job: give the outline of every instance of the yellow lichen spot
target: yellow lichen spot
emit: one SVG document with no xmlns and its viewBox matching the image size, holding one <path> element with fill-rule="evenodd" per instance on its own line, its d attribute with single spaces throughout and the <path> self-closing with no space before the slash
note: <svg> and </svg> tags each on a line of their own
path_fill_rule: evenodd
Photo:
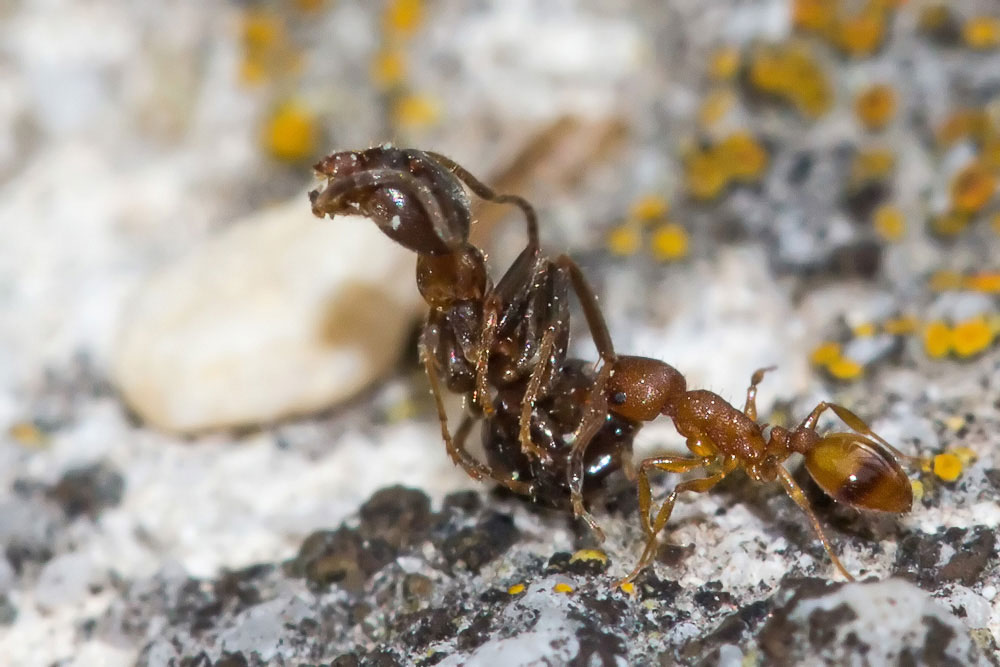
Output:
<svg viewBox="0 0 1000 667">
<path fill-rule="evenodd" d="M 725 81 L 733 78 L 739 69 L 741 60 L 741 54 L 739 48 L 735 46 L 725 46 L 718 49 L 711 55 L 709 69 L 709 73 L 712 79 L 719 81 Z"/>
<path fill-rule="evenodd" d="M 729 176 L 726 165 L 721 164 L 712 150 L 696 151 L 686 160 L 686 176 L 687 188 L 691 195 L 697 199 L 704 200 L 710 200 L 716 198 L 728 184 Z"/>
<path fill-rule="evenodd" d="M 944 424 L 951 430 L 956 432 L 963 428 L 967 425 L 967 421 L 963 415 L 954 415 L 944 419 Z"/>
<path fill-rule="evenodd" d="M 868 130 L 880 130 L 887 126 L 896 113 L 897 103 L 895 91 L 889 85 L 877 84 L 869 87 L 860 93 L 855 100 L 855 111 L 859 119 Z"/>
<path fill-rule="evenodd" d="M 873 337 L 876 333 L 876 327 L 874 323 L 862 323 L 862 324 L 855 326 L 852 330 L 853 335 L 857 337 Z"/>
<path fill-rule="evenodd" d="M 757 139 L 748 132 L 737 132 L 730 135 L 720 142 L 715 148 L 717 159 L 725 165 L 731 177 L 738 180 L 747 181 L 754 181 L 759 180 L 768 164 L 768 153 Z"/>
<path fill-rule="evenodd" d="M 970 48 L 977 50 L 988 50 L 997 48 L 1000 44 L 1000 18 L 989 16 L 978 16 L 967 21 L 963 27 L 962 34 L 965 44 Z"/>
<path fill-rule="evenodd" d="M 989 125 L 989 119 L 981 109 L 965 108 L 951 112 L 938 126 L 935 132 L 936 142 L 942 147 L 946 148 L 970 136 L 976 138 L 983 136 Z"/>
<path fill-rule="evenodd" d="M 919 326 L 919 322 L 916 317 L 908 316 L 902 316 L 886 320 L 883 324 L 883 328 L 884 332 L 890 335 L 908 335 L 916 332 Z"/>
<path fill-rule="evenodd" d="M 509 587 L 507 590 L 507 593 L 512 596 L 514 596 L 523 593 L 525 590 L 525 586 L 522 582 Z"/>
<path fill-rule="evenodd" d="M 877 234 L 884 240 L 892 242 L 899 241 L 905 234 L 906 229 L 905 218 L 901 210 L 895 205 L 887 204 L 879 207 L 875 212 L 873 216 L 873 225 Z"/>
<path fill-rule="evenodd" d="M 8 435 L 13 439 L 23 446 L 35 448 L 44 445 L 47 439 L 45 433 L 32 422 L 28 421 L 22 421 L 12 424 L 8 429 Z"/>
<path fill-rule="evenodd" d="M 929 323 L 925 328 L 923 334 L 923 341 L 926 354 L 931 358 L 938 359 L 945 357 L 951 351 L 952 345 L 952 331 L 948 324 L 941 320 L 937 320 Z"/>
<path fill-rule="evenodd" d="M 698 110 L 698 122 L 704 128 L 710 128 L 716 125 L 733 107 L 736 101 L 736 97 L 732 91 L 727 89 L 719 89 L 709 93 L 704 100 Z"/>
<path fill-rule="evenodd" d="M 580 549 L 573 554 L 570 559 L 570 563 L 573 563 L 583 561 L 596 561 L 603 564 L 607 563 L 608 559 L 607 555 L 602 551 L 598 549 Z"/>
<path fill-rule="evenodd" d="M 952 347 L 956 355 L 962 358 L 967 358 L 985 350 L 993 342 L 993 333 L 989 324 L 984 316 L 980 315 L 960 322 L 952 329 Z"/>
<path fill-rule="evenodd" d="M 895 166 L 895 156 L 890 150 L 882 148 L 874 148 L 857 151 L 852 162 L 851 177 L 852 184 L 857 185 L 886 179 L 892 172 Z"/>
<path fill-rule="evenodd" d="M 821 366 L 825 366 L 841 358 L 841 347 L 839 343 L 830 341 L 821 344 L 813 350 L 810 356 L 810 360 L 814 365 Z"/>
<path fill-rule="evenodd" d="M 965 447 L 957 447 L 950 451 L 961 461 L 963 466 L 967 466 L 978 459 L 978 455 L 971 448 Z"/>
<path fill-rule="evenodd" d="M 267 70 L 261 59 L 248 56 L 240 62 L 239 77 L 241 83 L 249 86 L 258 85 L 267 79 Z"/>
<path fill-rule="evenodd" d="M 953 482 L 959 478 L 963 469 L 962 461 L 952 453 L 946 453 L 935 455 L 933 462 L 933 471 L 936 476 L 946 482 Z"/>
<path fill-rule="evenodd" d="M 997 184 L 995 175 L 980 162 L 975 161 L 965 167 L 956 174 L 951 185 L 951 198 L 954 209 L 960 212 L 971 214 L 980 211 L 991 199 L 996 189 Z"/>
<path fill-rule="evenodd" d="M 836 3 L 829 0 L 792 0 L 792 20 L 795 27 L 800 30 L 822 33 L 830 29 L 836 19 Z"/>
<path fill-rule="evenodd" d="M 573 588 L 568 584 L 560 582 L 554 585 L 553 591 L 559 593 L 568 594 L 573 592 Z"/>
<path fill-rule="evenodd" d="M 1000 136 L 994 136 L 987 139 L 982 147 L 979 157 L 979 161 L 986 167 L 995 171 L 1000 171 Z"/>
<path fill-rule="evenodd" d="M 619 585 L 620 590 L 629 595 L 634 595 L 636 591 L 635 584 L 629 581 L 625 581 Z"/>
<path fill-rule="evenodd" d="M 687 232 L 681 225 L 674 223 L 668 223 L 660 226 L 653 232 L 651 243 L 652 254 L 658 261 L 673 261 L 687 256 L 689 249 L 689 241 Z"/>
<path fill-rule="evenodd" d="M 393 107 L 393 119 L 395 124 L 400 127 L 413 128 L 430 126 L 440 118 L 440 108 L 434 100 L 426 96 L 411 94 L 402 97 L 396 101 Z"/>
<path fill-rule="evenodd" d="M 616 256 L 623 257 L 634 255 L 639 250 L 641 239 L 641 234 L 639 229 L 634 224 L 626 223 L 613 228 L 609 233 L 606 241 L 609 252 Z"/>
<path fill-rule="evenodd" d="M 914 502 L 920 502 L 924 495 L 924 486 L 922 482 L 918 480 L 912 480 L 910 481 L 913 497 Z"/>
<path fill-rule="evenodd" d="M 669 210 L 669 205 L 666 199 L 658 195 L 646 195 L 634 202 L 630 209 L 630 216 L 635 219 L 641 222 L 648 222 L 664 218 L 667 214 Z"/>
<path fill-rule="evenodd" d="M 394 49 L 386 49 L 377 53 L 372 63 L 371 72 L 371 77 L 376 84 L 384 88 L 389 88 L 401 84 L 406 74 L 406 61 L 405 56 L 401 51 Z"/>
<path fill-rule="evenodd" d="M 859 363 L 846 357 L 841 356 L 826 365 L 827 371 L 835 378 L 841 380 L 853 380 L 861 377 L 864 371 L 864 367 Z"/>
<path fill-rule="evenodd" d="M 291 162 L 296 162 L 312 157 L 318 144 L 319 130 L 317 119 L 311 110 L 298 102 L 288 102 L 278 107 L 272 114 L 265 125 L 264 144 L 268 152 L 276 159 Z"/>
<path fill-rule="evenodd" d="M 421 24 L 423 17 L 423 0 L 391 0 L 383 16 L 383 25 L 386 32 L 392 35 L 404 36 L 411 35 Z"/>
<path fill-rule="evenodd" d="M 954 210 L 950 210 L 931 218 L 930 225 L 932 233 L 944 237 L 951 237 L 960 234 L 968 225 L 970 220 L 968 215 L 959 211 Z"/>
<path fill-rule="evenodd" d="M 833 93 L 828 79 L 811 52 L 803 44 L 792 44 L 757 48 L 752 54 L 748 72 L 748 78 L 751 84 L 760 91 L 771 94 L 792 104 L 805 116 L 815 118 L 826 112 L 832 104 Z"/>
<path fill-rule="evenodd" d="M 417 406 L 411 399 L 404 399 L 392 403 L 386 412 L 386 420 L 390 423 L 398 423 L 412 419 L 418 414 Z"/>
<path fill-rule="evenodd" d="M 327 0 L 294 0 L 295 7 L 301 11 L 313 13 L 318 12 L 325 8 Z"/>
<path fill-rule="evenodd" d="M 881 44 L 886 32 L 886 16 L 884 10 L 874 6 L 869 6 L 853 15 L 840 18 L 836 27 L 835 40 L 836 45 L 846 54 L 856 57 L 866 56 L 875 52 Z"/>
<path fill-rule="evenodd" d="M 956 272 L 947 270 L 940 270 L 931 275 L 928 285 L 931 290 L 939 292 L 960 289 L 965 281 L 964 277 L 960 274 Z"/>
<path fill-rule="evenodd" d="M 249 49 L 261 50 L 270 48 L 284 38 L 284 24 L 279 16 L 263 10 L 248 11 L 243 17 L 242 24 L 242 40 L 245 47 Z"/>
<path fill-rule="evenodd" d="M 1000 273 L 979 273 L 964 278 L 963 285 L 966 289 L 986 293 L 993 293 L 1000 294 Z"/>
</svg>

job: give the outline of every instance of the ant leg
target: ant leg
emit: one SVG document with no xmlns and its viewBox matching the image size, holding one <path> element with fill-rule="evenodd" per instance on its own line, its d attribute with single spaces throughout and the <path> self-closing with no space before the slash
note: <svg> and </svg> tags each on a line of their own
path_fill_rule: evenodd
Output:
<svg viewBox="0 0 1000 667">
<path fill-rule="evenodd" d="M 597 297 L 576 262 L 566 255 L 561 255 L 555 261 L 556 265 L 568 272 L 574 290 L 581 305 L 593 341 L 602 360 L 606 362 L 615 360 L 617 356 L 603 315 L 600 309 Z"/>
<path fill-rule="evenodd" d="M 829 556 L 836 569 L 849 581 L 856 580 L 847 570 L 837 556 L 823 530 L 821 525 L 812 508 L 801 489 L 795 482 L 790 473 L 782 466 L 777 466 L 778 475 L 785 491 L 800 508 L 805 512 L 811 523 L 814 530 Z"/>
<path fill-rule="evenodd" d="M 657 457 L 642 461 L 639 473 L 639 500 L 643 529 L 647 536 L 645 548 L 634 569 L 615 585 L 633 581 L 653 561 L 658 543 L 658 536 L 668 521 L 679 494 L 686 491 L 701 493 L 708 491 L 716 485 L 737 467 L 736 459 L 726 460 L 721 471 L 703 478 L 684 481 L 678 484 L 663 502 L 654 521 L 650 524 L 651 492 L 647 469 L 652 468 L 669 472 L 683 473 L 706 465 L 706 460 L 676 457 Z"/>
<path fill-rule="evenodd" d="M 499 315 L 499 305 L 496 298 L 488 298 L 484 306 L 483 323 L 480 333 L 476 362 L 476 385 L 471 399 L 480 406 L 487 417 L 493 416 L 494 411 L 489 392 L 488 370 L 489 356 L 495 342 Z"/>
<path fill-rule="evenodd" d="M 757 391 L 757 386 L 762 380 L 765 373 L 769 371 L 774 370 L 777 366 L 769 366 L 769 367 L 757 369 L 752 376 L 750 386 L 748 387 L 744 412 L 750 419 L 756 421 L 757 419 L 756 397 Z"/>
<path fill-rule="evenodd" d="M 527 496 L 531 494 L 531 484 L 511 477 L 509 473 L 505 476 L 498 474 L 495 469 L 489 468 L 473 458 L 466 449 L 465 442 L 475 421 L 472 417 L 466 414 L 454 436 L 455 449 L 463 456 L 465 460 L 470 461 L 492 480 L 517 494 Z"/>
<path fill-rule="evenodd" d="M 589 442 L 604 424 L 607 414 L 607 401 L 604 389 L 611 374 L 612 364 L 605 363 L 597 375 L 589 398 L 584 407 L 583 415 L 573 437 L 573 443 L 569 457 L 568 473 L 571 499 L 574 515 L 586 521 L 600 541 L 604 541 L 604 533 L 590 513 L 585 509 L 583 493 L 584 469 L 584 455 Z"/>
<path fill-rule="evenodd" d="M 539 361 L 532 370 L 521 405 L 521 410 L 519 422 L 519 436 L 522 452 L 527 456 L 533 456 L 540 460 L 549 461 L 551 457 L 546 450 L 532 442 L 530 430 L 532 412 L 541 387 L 542 381 L 550 366 L 549 362 L 555 343 L 556 330 L 552 327 L 548 327 L 543 335 L 539 350 Z"/>
<path fill-rule="evenodd" d="M 924 472 L 931 472 L 931 462 L 930 458 L 908 455 L 903 453 L 871 429 L 869 425 L 853 412 L 842 406 L 824 401 L 817 405 L 811 413 L 803 421 L 799 428 L 814 429 L 819 417 L 825 410 L 830 409 L 848 426 L 859 434 L 872 438 L 885 448 L 898 459 Z"/>
</svg>

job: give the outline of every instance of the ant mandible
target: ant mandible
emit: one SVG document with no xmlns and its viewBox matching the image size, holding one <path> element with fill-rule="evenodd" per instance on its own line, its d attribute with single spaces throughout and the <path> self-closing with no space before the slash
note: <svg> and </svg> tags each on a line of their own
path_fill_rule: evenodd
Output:
<svg viewBox="0 0 1000 667">
<path fill-rule="evenodd" d="M 565 254 L 553 260 L 541 253 L 536 212 L 526 200 L 515 195 L 497 194 L 449 158 L 436 153 L 383 145 L 366 150 L 335 153 L 315 166 L 326 186 L 309 194 L 315 215 L 359 214 L 373 220 L 386 235 L 417 254 L 417 286 L 430 309 L 418 344 L 439 417 L 442 435 L 449 457 L 475 479 L 490 478 L 513 492 L 559 507 L 569 506 L 601 537 L 602 531 L 584 506 L 584 495 L 606 476 L 624 465 L 629 469 L 634 424 L 609 413 L 593 397 L 601 398 L 616 354 L 596 298 L 577 265 Z M 468 242 L 471 216 L 463 184 L 486 201 L 513 204 L 525 214 L 527 245 L 494 287 L 487 272 L 485 253 Z M 568 299 L 570 288 L 576 293 L 603 366 L 597 374 L 584 361 L 567 358 L 570 320 Z M 453 436 L 450 430 L 442 398 L 443 388 L 465 397 L 466 415 Z M 473 425 L 483 419 L 482 437 L 488 465 L 474 458 L 464 446 Z"/>
</svg>

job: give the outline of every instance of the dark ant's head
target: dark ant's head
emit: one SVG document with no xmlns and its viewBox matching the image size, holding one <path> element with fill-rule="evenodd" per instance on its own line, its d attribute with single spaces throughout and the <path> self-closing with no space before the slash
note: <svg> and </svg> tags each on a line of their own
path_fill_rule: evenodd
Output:
<svg viewBox="0 0 1000 667">
<path fill-rule="evenodd" d="M 836 500 L 856 508 L 898 513 L 909 511 L 912 504 L 912 486 L 907 476 L 894 456 L 875 441 L 855 433 L 830 433 L 818 440 L 813 447 L 804 452 L 806 468 L 811 476 L 826 493 Z"/>
<path fill-rule="evenodd" d="M 331 154 L 314 166 L 317 174 L 327 179 L 325 186 L 310 193 L 313 211 L 318 216 L 345 214 L 361 215 L 372 219 L 386 235 L 407 248 L 421 254 L 443 254 L 452 252 L 464 245 L 468 237 L 470 222 L 469 201 L 461 184 L 454 174 L 424 152 L 412 149 L 400 149 L 385 145 L 361 151 L 348 151 Z"/>
</svg>

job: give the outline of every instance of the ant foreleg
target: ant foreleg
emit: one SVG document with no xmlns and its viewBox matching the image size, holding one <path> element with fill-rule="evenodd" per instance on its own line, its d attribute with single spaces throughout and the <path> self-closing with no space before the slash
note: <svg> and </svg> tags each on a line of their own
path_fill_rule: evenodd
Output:
<svg viewBox="0 0 1000 667">
<path fill-rule="evenodd" d="M 483 321 L 476 357 L 476 385 L 471 399 L 480 406 L 487 417 L 492 416 L 494 410 L 490 396 L 488 372 L 489 357 L 495 341 L 499 318 L 499 301 L 495 298 L 487 298 L 484 306 Z"/>
<path fill-rule="evenodd" d="M 914 456 L 903 453 L 872 430 L 868 424 L 853 412 L 842 406 L 824 401 L 817 405 L 811 413 L 804 419 L 798 428 L 814 429 L 819 418 L 825 410 L 830 409 L 850 428 L 861 435 L 872 438 L 885 448 L 897 458 L 924 472 L 929 472 L 931 468 L 931 460 L 925 457 Z"/>
<path fill-rule="evenodd" d="M 777 466 L 778 476 L 786 492 L 799 507 L 805 512 L 811 523 L 814 530 L 829 556 L 835 567 L 848 581 L 854 581 L 855 579 L 842 564 L 834 550 L 811 506 L 800 487 L 796 483 L 789 472 L 782 466 Z"/>
<path fill-rule="evenodd" d="M 550 360 L 555 343 L 556 330 L 550 327 L 545 330 L 539 349 L 539 360 L 533 369 L 522 400 L 519 424 L 519 436 L 522 452 L 527 456 L 533 456 L 542 461 L 550 461 L 549 453 L 534 443 L 531 438 L 531 418 L 545 374 L 550 371 Z"/>
<path fill-rule="evenodd" d="M 607 400 L 605 394 L 605 388 L 613 367 L 605 362 L 595 379 L 591 394 L 585 406 L 581 421 L 573 435 L 573 444 L 570 452 L 568 470 L 571 499 L 574 515 L 586 521 L 600 541 L 604 541 L 604 534 L 594 518 L 585 508 L 583 495 L 584 467 L 584 455 L 588 444 L 603 425 L 607 417 Z"/>
<path fill-rule="evenodd" d="M 749 418 L 755 421 L 757 420 L 757 411 L 756 404 L 757 386 L 762 380 L 765 373 L 775 369 L 777 366 L 769 366 L 769 367 L 757 369 L 752 375 L 751 382 L 747 390 L 746 403 L 745 402 L 744 412 Z"/>
<path fill-rule="evenodd" d="M 650 468 L 676 473 L 682 473 L 706 466 L 706 460 L 698 458 L 666 457 L 656 457 L 642 461 L 639 472 L 639 503 L 643 529 L 647 537 L 645 548 L 637 564 L 630 574 L 618 581 L 616 585 L 634 581 L 637 577 L 653 560 L 658 543 L 658 536 L 668 521 L 679 494 L 686 491 L 700 493 L 707 492 L 721 481 L 738 466 L 736 459 L 726 460 L 721 471 L 703 478 L 689 480 L 678 483 L 662 504 L 654 521 L 650 523 L 652 500 L 648 472 Z"/>
</svg>

